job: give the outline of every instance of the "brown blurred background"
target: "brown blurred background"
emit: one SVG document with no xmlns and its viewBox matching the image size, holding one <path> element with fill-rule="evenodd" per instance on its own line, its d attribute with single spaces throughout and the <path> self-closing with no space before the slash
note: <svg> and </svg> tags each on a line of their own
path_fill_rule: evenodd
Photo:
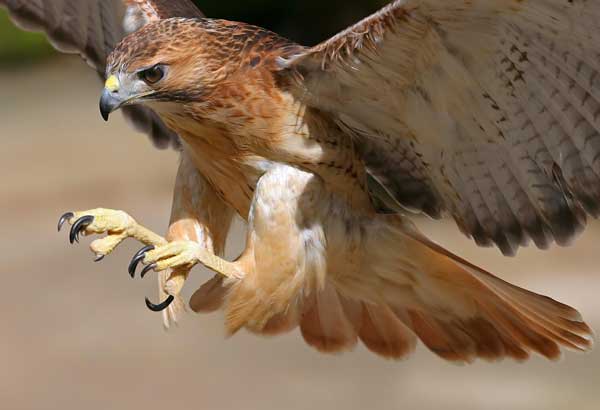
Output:
<svg viewBox="0 0 600 410">
<path fill-rule="evenodd" d="M 421 347 L 414 356 L 403 362 L 387 362 L 358 347 L 354 353 L 325 357 L 304 345 L 298 333 L 273 339 L 263 339 L 243 333 L 225 341 L 221 314 L 206 316 L 188 315 L 178 328 L 164 332 L 159 315 L 147 311 L 143 300 L 146 295 L 156 298 L 156 280 L 131 280 L 126 272 L 127 263 L 140 244 L 128 242 L 100 264 L 94 264 L 85 239 L 81 245 L 69 246 L 65 233 L 56 234 L 56 220 L 63 211 L 103 207 L 122 208 L 159 233 L 166 229 L 177 162 L 175 152 L 154 150 L 144 136 L 133 133 L 118 115 L 107 124 L 101 120 L 96 106 L 101 85 L 95 75 L 75 57 L 54 56 L 39 37 L 24 36 L 9 26 L 0 11 L 0 211 L 0 274 L 4 280 L 0 316 L 0 409 L 189 409 L 231 410 L 344 409 L 598 409 L 600 405 L 600 350 L 583 355 L 569 352 L 557 363 L 535 358 L 524 364 L 509 362 L 460 366 L 445 363 Z M 452 222 L 418 221 L 422 228 L 440 243 L 510 281 L 577 307 L 591 325 L 600 330 L 600 268 L 600 225 L 594 222 L 573 247 L 543 252 L 527 248 L 516 258 L 503 258 L 496 249 L 480 249 L 460 235 Z M 287 2 L 287 14 L 280 1 L 254 0 L 253 14 L 243 15 L 239 2 L 201 2 L 208 14 L 255 22 L 270 21 L 272 26 L 301 41 L 310 42 L 341 27 L 334 13 L 308 36 L 301 31 L 303 15 L 295 15 L 299 2 Z M 357 17 L 376 4 L 354 1 L 341 9 L 344 21 Z M 239 225 L 230 238 L 229 257 L 235 257 L 243 238 Z M 198 268 L 185 289 L 188 295 L 210 274 Z M 315 10 L 316 1 L 306 1 L 307 10 Z"/>
</svg>

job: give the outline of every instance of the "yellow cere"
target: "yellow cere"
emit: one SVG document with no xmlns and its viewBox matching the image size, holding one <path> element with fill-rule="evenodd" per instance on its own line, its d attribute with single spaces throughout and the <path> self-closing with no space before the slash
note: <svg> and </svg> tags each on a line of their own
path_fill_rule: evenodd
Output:
<svg viewBox="0 0 600 410">
<path fill-rule="evenodd" d="M 119 87 L 119 81 L 115 75 L 111 75 L 106 81 L 105 84 L 105 88 L 111 92 L 117 91 Z"/>
</svg>

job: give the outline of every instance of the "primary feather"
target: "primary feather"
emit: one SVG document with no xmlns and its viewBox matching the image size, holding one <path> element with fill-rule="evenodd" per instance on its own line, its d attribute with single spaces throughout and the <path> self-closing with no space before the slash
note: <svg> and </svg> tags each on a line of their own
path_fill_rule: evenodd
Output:
<svg viewBox="0 0 600 410">
<path fill-rule="evenodd" d="M 600 109 L 598 48 L 600 4 L 594 1 L 484 0 L 467 2 L 455 0 L 444 1 L 406 0 L 394 2 L 383 10 L 326 42 L 291 59 L 281 61 L 282 67 L 300 72 L 303 77 L 297 92 L 308 104 L 329 111 L 352 135 L 371 174 L 406 208 L 424 212 L 438 219 L 447 210 L 456 220 L 460 228 L 480 245 L 496 244 L 505 254 L 511 255 L 531 240 L 540 248 L 547 248 L 554 240 L 560 245 L 567 245 L 585 226 L 587 214 L 598 217 L 600 201 L 600 124 L 598 120 Z"/>
</svg>

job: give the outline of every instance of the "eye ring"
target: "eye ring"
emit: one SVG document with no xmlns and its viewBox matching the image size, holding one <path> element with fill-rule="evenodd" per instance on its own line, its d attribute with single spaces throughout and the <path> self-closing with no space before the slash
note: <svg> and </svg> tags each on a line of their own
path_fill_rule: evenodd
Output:
<svg viewBox="0 0 600 410">
<path fill-rule="evenodd" d="M 164 78 L 166 72 L 165 68 L 161 65 L 156 65 L 152 67 L 144 70 L 143 70 L 138 73 L 139 78 L 145 82 L 150 85 L 154 85 L 160 81 Z"/>
</svg>

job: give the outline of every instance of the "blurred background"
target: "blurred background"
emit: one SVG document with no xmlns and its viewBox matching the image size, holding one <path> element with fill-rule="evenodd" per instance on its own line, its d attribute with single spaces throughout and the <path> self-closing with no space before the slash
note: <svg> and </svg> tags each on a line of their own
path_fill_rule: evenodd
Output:
<svg viewBox="0 0 600 410">
<path fill-rule="evenodd" d="M 140 244 L 128 242 L 100 264 L 94 264 L 85 238 L 79 246 L 69 246 L 65 233 L 56 234 L 56 218 L 66 210 L 108 207 L 126 210 L 156 232 L 166 231 L 177 159 L 174 152 L 154 150 L 143 135 L 134 134 L 117 115 L 107 124 L 101 121 L 96 104 L 101 87 L 95 74 L 76 58 L 54 54 L 41 36 L 17 31 L 0 9 L 0 227 L 0 269 L 3 291 L 0 314 L 3 329 L 0 338 L 0 409 L 188 409 L 401 409 L 600 409 L 600 350 L 585 355 L 568 352 L 560 362 L 549 362 L 536 357 L 524 364 L 509 362 L 455 366 L 442 361 L 421 347 L 405 362 L 391 362 L 380 359 L 359 346 L 354 353 L 325 357 L 304 345 L 298 332 L 274 339 L 263 339 L 243 333 L 224 340 L 221 314 L 202 316 L 188 314 L 179 327 L 165 333 L 159 316 L 146 310 L 144 296 L 156 297 L 156 280 L 130 280 L 126 272 L 127 263 Z M 577 307 L 593 327 L 600 329 L 599 225 L 594 222 L 573 247 L 542 252 L 534 249 L 522 250 L 517 258 L 503 258 L 496 249 L 481 249 L 460 235 L 452 222 L 433 222 L 421 219 L 418 225 L 439 243 L 510 281 Z M 385 1 L 198 0 L 206 15 L 250 22 L 271 28 L 299 42 L 312 45 L 378 8 Z M 242 225 L 238 223 L 231 237 L 227 253 L 234 258 L 243 245 Z M 187 296 L 210 274 L 198 268 L 186 286 Z"/>
</svg>

